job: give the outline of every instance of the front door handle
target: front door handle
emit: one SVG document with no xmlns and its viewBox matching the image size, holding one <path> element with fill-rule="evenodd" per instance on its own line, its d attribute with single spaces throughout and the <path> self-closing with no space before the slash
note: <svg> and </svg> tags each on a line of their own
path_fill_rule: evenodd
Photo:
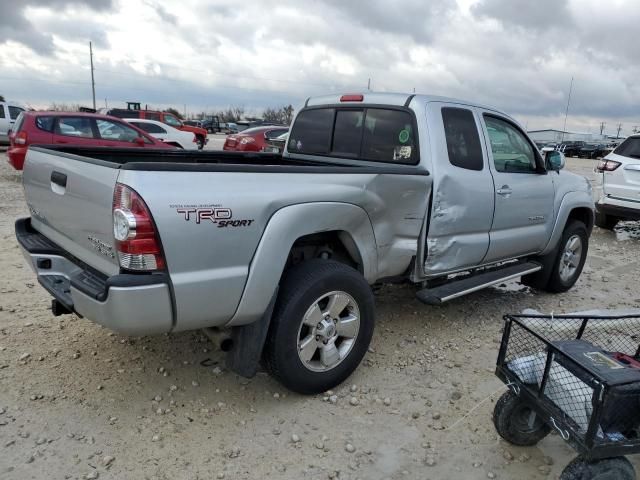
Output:
<svg viewBox="0 0 640 480">
<path fill-rule="evenodd" d="M 507 197 L 513 193 L 513 192 L 509 186 L 507 185 L 503 185 L 502 187 L 496 190 L 496 192 L 497 194 L 502 196 Z"/>
</svg>

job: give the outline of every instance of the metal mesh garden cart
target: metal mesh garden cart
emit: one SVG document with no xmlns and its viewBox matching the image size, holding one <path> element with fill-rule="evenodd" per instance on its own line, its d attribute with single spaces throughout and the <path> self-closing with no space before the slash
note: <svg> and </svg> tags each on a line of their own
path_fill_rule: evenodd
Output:
<svg viewBox="0 0 640 480">
<path fill-rule="evenodd" d="M 640 314 L 623 316 L 547 315 L 507 315 L 495 374 L 510 387 L 495 405 L 493 420 L 498 432 L 507 442 L 522 446 L 534 445 L 554 429 L 578 452 L 578 456 L 562 471 L 561 480 L 634 480 L 636 476 L 632 464 L 623 456 L 640 452 Z"/>
</svg>

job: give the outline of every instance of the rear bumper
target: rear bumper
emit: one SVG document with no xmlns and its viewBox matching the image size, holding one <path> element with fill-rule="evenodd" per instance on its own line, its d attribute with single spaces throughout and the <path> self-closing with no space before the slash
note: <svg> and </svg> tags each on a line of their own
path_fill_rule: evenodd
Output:
<svg viewBox="0 0 640 480">
<path fill-rule="evenodd" d="M 16 236 L 24 257 L 31 268 L 37 275 L 39 283 L 65 308 L 91 320 L 112 330 L 129 335 L 143 335 L 169 332 L 173 327 L 173 305 L 168 275 L 163 273 L 142 275 L 138 274 L 123 274 L 107 277 L 83 264 L 31 227 L 30 218 L 17 220 L 15 226 Z"/>
<path fill-rule="evenodd" d="M 597 213 L 617 217 L 624 220 L 640 220 L 640 203 L 623 201 L 614 199 L 610 199 L 607 197 L 602 197 L 595 205 Z"/>
</svg>

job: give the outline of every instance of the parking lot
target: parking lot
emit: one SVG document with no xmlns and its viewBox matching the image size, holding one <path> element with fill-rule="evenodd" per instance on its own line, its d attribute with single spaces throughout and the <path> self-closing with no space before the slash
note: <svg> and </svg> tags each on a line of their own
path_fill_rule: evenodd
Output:
<svg viewBox="0 0 640 480">
<path fill-rule="evenodd" d="M 75 316 L 52 317 L 49 297 L 23 262 L 13 232 L 14 219 L 27 215 L 19 173 L 8 166 L 4 153 L 0 153 L 0 366 L 0 448 L 2 459 L 0 478 L 138 478 L 143 479 L 210 478 L 240 479 L 261 478 L 308 479 L 493 478 L 556 478 L 575 453 L 555 433 L 533 448 L 517 448 L 500 441 L 491 421 L 492 406 L 505 388 L 493 374 L 504 314 L 529 308 L 558 313 L 599 309 L 628 309 L 637 306 L 640 275 L 640 227 L 634 223 L 621 223 L 613 233 L 594 228 L 585 270 L 574 289 L 559 295 L 533 292 L 515 281 L 461 298 L 439 307 L 427 307 L 414 299 L 414 285 L 386 285 L 376 292 L 378 316 L 372 347 L 356 374 L 334 392 L 308 397 L 290 394 L 264 373 L 249 381 L 225 370 L 222 356 L 200 331 L 139 338 L 125 338 Z M 592 179 L 594 160 L 568 159 L 567 168 Z M 211 134 L 207 149 L 221 148 L 225 136 Z"/>
</svg>

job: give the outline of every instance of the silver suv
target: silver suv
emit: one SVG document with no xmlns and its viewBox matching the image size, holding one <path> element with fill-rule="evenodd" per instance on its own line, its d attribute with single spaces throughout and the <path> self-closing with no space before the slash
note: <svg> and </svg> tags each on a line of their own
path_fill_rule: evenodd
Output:
<svg viewBox="0 0 640 480">
<path fill-rule="evenodd" d="M 601 174 L 601 194 L 596 204 L 596 226 L 607 229 L 613 229 L 619 220 L 640 220 L 640 135 L 634 135 L 629 137 L 599 163 L 595 170 Z"/>
</svg>

